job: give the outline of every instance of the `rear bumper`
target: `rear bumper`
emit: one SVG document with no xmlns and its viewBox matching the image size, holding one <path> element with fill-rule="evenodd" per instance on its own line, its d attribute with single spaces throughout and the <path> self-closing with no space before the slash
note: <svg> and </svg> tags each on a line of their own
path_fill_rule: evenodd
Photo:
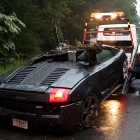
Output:
<svg viewBox="0 0 140 140">
<path fill-rule="evenodd" d="M 80 123 L 80 109 L 82 101 L 78 101 L 80 102 L 73 103 L 65 106 L 61 106 L 60 109 L 60 114 L 58 115 L 49 115 L 43 114 L 43 107 L 41 106 L 36 106 L 36 113 L 34 114 L 29 113 L 25 113 L 17 111 L 10 110 L 2 107 L 0 107 L 0 120 L 7 122 L 12 124 L 12 118 L 14 118 L 22 120 L 28 121 L 29 125 L 29 127 L 33 125 L 31 124 L 38 125 L 60 125 L 61 129 L 65 129 L 68 126 L 75 126 L 73 127 L 77 128 L 79 123 Z"/>
</svg>

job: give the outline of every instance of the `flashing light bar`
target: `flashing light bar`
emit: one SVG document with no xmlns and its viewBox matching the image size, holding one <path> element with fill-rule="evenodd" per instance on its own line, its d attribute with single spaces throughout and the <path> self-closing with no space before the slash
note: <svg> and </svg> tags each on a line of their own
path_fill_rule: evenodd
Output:
<svg viewBox="0 0 140 140">
<path fill-rule="evenodd" d="M 91 19 L 95 18 L 98 19 L 102 20 L 104 19 L 108 20 L 109 19 L 113 20 L 111 19 L 115 19 L 119 17 L 119 18 L 124 16 L 124 13 L 122 12 L 113 12 L 111 13 L 91 13 Z"/>
</svg>

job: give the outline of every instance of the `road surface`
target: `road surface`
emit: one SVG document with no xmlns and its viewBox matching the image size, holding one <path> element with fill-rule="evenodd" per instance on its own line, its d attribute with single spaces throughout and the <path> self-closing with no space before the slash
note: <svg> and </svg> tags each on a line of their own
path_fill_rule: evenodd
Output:
<svg viewBox="0 0 140 140">
<path fill-rule="evenodd" d="M 100 116 L 97 122 L 93 127 L 93 128 L 81 131 L 75 134 L 68 135 L 61 132 L 48 132 L 40 130 L 25 130 L 7 125 L 3 124 L 0 125 L 0 140 L 140 140 L 140 96 L 138 92 L 134 92 L 132 93 L 128 93 L 125 95 L 113 95 L 111 96 L 102 103 L 101 104 L 101 109 Z"/>
</svg>

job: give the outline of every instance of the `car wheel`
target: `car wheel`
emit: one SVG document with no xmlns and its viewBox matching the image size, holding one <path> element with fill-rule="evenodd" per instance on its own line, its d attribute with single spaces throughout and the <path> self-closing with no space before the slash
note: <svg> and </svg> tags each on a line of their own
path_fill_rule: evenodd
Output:
<svg viewBox="0 0 140 140">
<path fill-rule="evenodd" d="M 90 96 L 87 98 L 87 99 L 83 101 L 81 109 L 81 123 L 83 127 L 88 128 L 92 127 L 96 120 L 99 114 L 100 108 L 100 104 L 98 98 L 94 95 Z"/>
</svg>

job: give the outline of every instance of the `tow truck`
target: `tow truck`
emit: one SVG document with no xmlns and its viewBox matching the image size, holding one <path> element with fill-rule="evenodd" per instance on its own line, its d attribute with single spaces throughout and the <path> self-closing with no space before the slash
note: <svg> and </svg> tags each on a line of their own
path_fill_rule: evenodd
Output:
<svg viewBox="0 0 140 140">
<path fill-rule="evenodd" d="M 137 28 L 135 24 L 130 24 L 129 19 L 124 17 L 124 13 L 122 12 L 114 12 L 110 13 L 91 13 L 90 18 L 85 24 L 83 43 L 84 44 L 90 43 L 89 42 L 89 38 L 91 35 L 95 37 L 96 36 L 96 41 L 106 45 L 109 45 L 116 48 L 123 49 L 127 57 L 125 64 L 124 62 L 123 71 L 124 79 L 122 82 L 115 86 L 115 87 L 111 92 L 110 94 L 114 93 L 117 94 L 125 94 L 127 91 L 129 84 L 130 86 L 130 81 L 131 75 L 132 74 L 128 73 L 128 68 L 131 67 L 135 67 L 136 60 L 136 56 L 138 52 L 139 45 L 137 32 L 136 29 Z M 119 24 L 110 24 L 100 25 L 99 24 L 98 29 L 88 29 L 89 22 L 93 22 L 97 20 L 100 21 L 103 23 L 103 21 L 113 22 L 117 20 L 120 21 Z M 123 22 L 123 24 L 121 23 L 120 25 L 120 22 Z M 124 22 L 124 21 L 126 21 L 125 25 Z"/>
</svg>

